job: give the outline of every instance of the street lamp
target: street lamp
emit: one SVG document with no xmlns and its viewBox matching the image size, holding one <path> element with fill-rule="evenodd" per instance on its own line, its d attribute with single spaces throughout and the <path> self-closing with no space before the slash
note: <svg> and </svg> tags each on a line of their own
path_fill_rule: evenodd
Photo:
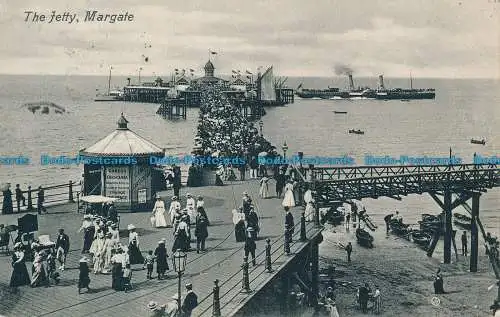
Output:
<svg viewBox="0 0 500 317">
<path fill-rule="evenodd" d="M 282 146 L 283 154 L 285 160 L 286 158 L 286 151 L 288 150 L 288 146 L 286 142 L 285 140 Z"/>
<path fill-rule="evenodd" d="M 178 300 L 177 298 L 178 304 L 178 310 L 180 313 L 181 309 L 181 278 L 182 274 L 185 270 L 186 264 L 187 254 L 181 251 L 181 249 L 177 249 L 177 250 L 173 255 L 173 260 L 172 258 L 174 269 L 174 271 L 178 273 Z"/>
<path fill-rule="evenodd" d="M 264 124 L 262 120 L 260 120 L 259 123 L 260 131 L 260 135 L 263 136 L 263 126 Z"/>
</svg>

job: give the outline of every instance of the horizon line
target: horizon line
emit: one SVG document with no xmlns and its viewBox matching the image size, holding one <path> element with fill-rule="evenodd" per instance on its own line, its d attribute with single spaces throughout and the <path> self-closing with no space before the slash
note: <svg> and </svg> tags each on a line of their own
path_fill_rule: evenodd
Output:
<svg viewBox="0 0 500 317">
<path fill-rule="evenodd" d="M 105 74 L 88 74 L 84 73 L 78 74 L 54 74 L 32 73 L 2 73 L 0 70 L 0 76 L 53 76 L 68 77 L 72 76 L 77 77 L 109 77 Z M 500 76 L 494 77 L 465 77 L 455 76 L 451 77 L 433 76 L 425 76 L 423 77 L 412 77 L 418 79 L 465 79 L 500 80 Z M 306 78 L 343 78 L 348 75 L 344 75 L 320 76 L 313 76 L 295 75 L 297 76 L 282 74 L 284 75 L 275 75 L 274 77 Z M 376 78 L 380 75 L 384 75 L 384 78 L 408 79 L 408 76 L 389 76 L 385 74 L 381 74 L 377 75 L 361 75 L 353 77 L 355 78 Z M 173 75 L 169 74 L 167 75 L 144 75 L 140 77 L 145 78 L 165 77 L 168 78 Z M 117 74 L 112 77 L 130 77 L 131 79 L 139 77 L 136 75 L 125 75 Z M 218 76 L 232 76 L 232 74 L 221 74 Z M 194 78 L 201 78 L 199 76 Z"/>
</svg>

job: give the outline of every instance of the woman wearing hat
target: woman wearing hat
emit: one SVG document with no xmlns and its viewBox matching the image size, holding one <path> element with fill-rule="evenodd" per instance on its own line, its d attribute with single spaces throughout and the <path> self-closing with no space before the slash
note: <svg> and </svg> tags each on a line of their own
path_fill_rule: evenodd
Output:
<svg viewBox="0 0 500 317">
<path fill-rule="evenodd" d="M 84 238 L 82 253 L 88 253 L 91 247 L 94 237 L 95 231 L 95 227 L 91 219 L 91 215 L 85 215 L 84 218 L 82 225 L 79 230 L 79 232 L 84 231 Z"/>
<path fill-rule="evenodd" d="M 186 207 L 188 214 L 191 219 L 194 219 L 195 217 L 195 208 L 196 202 L 195 200 L 190 193 L 187 193 Z"/>
<path fill-rule="evenodd" d="M 166 248 L 165 242 L 166 242 L 164 238 L 163 240 L 159 241 L 157 246 L 154 252 L 154 254 L 156 258 L 157 266 L 158 280 L 165 278 L 165 273 L 168 269 L 169 271 L 168 258 L 168 254 Z"/>
<path fill-rule="evenodd" d="M 163 201 L 159 195 L 157 193 L 156 198 L 156 200 L 152 213 L 151 221 L 153 226 L 157 228 L 164 228 L 168 226 L 169 225 L 166 220 L 165 217 L 165 206 Z"/>
<path fill-rule="evenodd" d="M 290 208 L 295 206 L 294 192 L 293 191 L 294 187 L 292 183 L 290 181 L 286 184 L 285 189 L 285 193 L 284 198 L 282 202 L 282 206 L 284 207 L 288 207 Z"/>
<path fill-rule="evenodd" d="M 10 287 L 16 287 L 26 285 L 30 285 L 31 281 L 26 267 L 24 254 L 23 250 L 23 245 L 20 241 L 14 245 L 12 257 L 12 262 L 13 270 L 10 281 Z"/>
<path fill-rule="evenodd" d="M 177 196 L 173 196 L 172 199 L 169 210 L 170 222 L 171 225 L 174 224 L 175 216 L 177 212 L 177 210 L 179 210 L 181 209 L 181 205 L 179 201 Z"/>
<path fill-rule="evenodd" d="M 130 224 L 127 228 L 129 232 L 129 258 L 130 264 L 142 264 L 144 263 L 144 259 L 141 252 L 139 248 L 139 240 L 138 235 L 136 231 L 136 227 L 134 225 Z"/>
<path fill-rule="evenodd" d="M 46 270 L 45 271 L 44 263 L 45 251 L 41 249 L 39 244 L 33 242 L 32 249 L 35 250 L 34 258 L 32 266 L 32 277 L 31 286 L 36 287 L 42 285 L 49 286 L 49 281 Z"/>
<path fill-rule="evenodd" d="M 233 208 L 232 212 L 233 216 L 233 220 L 236 242 L 244 242 L 246 238 L 245 219 L 245 214 Z"/>
</svg>

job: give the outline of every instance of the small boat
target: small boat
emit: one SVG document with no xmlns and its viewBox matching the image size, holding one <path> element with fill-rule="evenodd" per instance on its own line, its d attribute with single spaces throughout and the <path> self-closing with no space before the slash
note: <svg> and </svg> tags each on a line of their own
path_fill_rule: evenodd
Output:
<svg viewBox="0 0 500 317">
<path fill-rule="evenodd" d="M 427 248 L 429 245 L 432 238 L 432 236 L 428 233 L 424 231 L 420 230 L 413 230 L 411 233 L 412 238 L 413 242 L 417 244 L 422 247 Z"/>
<path fill-rule="evenodd" d="M 41 111 L 42 114 L 48 114 L 49 112 L 49 108 L 48 106 L 44 106 Z"/>
<path fill-rule="evenodd" d="M 373 243 L 374 239 L 370 234 L 370 233 L 365 230 L 361 228 L 357 228 L 359 229 L 356 229 L 356 236 L 358 244 L 371 248 L 373 248 Z"/>
<path fill-rule="evenodd" d="M 351 134 L 358 134 L 363 135 L 364 133 L 364 131 L 357 129 L 359 130 L 350 129 L 348 132 Z"/>
<path fill-rule="evenodd" d="M 401 102 L 408 102 L 411 100 L 409 99 L 401 99 Z"/>
<path fill-rule="evenodd" d="M 111 91 L 107 94 L 101 95 L 97 94 L 94 100 L 96 102 L 103 102 L 118 101 L 122 101 L 123 99 L 123 94 L 121 91 L 117 90 L 115 91 Z"/>
<path fill-rule="evenodd" d="M 391 231 L 395 234 L 399 236 L 408 236 L 411 230 L 409 228 L 410 225 L 409 224 L 405 224 L 396 219 L 391 219 L 390 224 Z"/>
<path fill-rule="evenodd" d="M 326 214 L 327 223 L 335 225 L 340 225 L 344 219 L 345 215 L 345 211 L 343 207 L 339 207 L 335 208 L 336 207 L 330 207 Z"/>
<path fill-rule="evenodd" d="M 472 139 L 470 140 L 471 144 L 476 144 L 485 145 L 486 143 L 487 142 L 483 139 L 481 140 L 474 139 Z"/>
<path fill-rule="evenodd" d="M 461 227 L 465 229 L 471 229 L 471 222 L 472 218 L 466 215 L 458 213 L 455 213 L 454 216 L 454 222 L 456 225 Z"/>
<path fill-rule="evenodd" d="M 347 114 L 347 112 L 345 111 L 334 111 L 335 114 Z"/>
</svg>

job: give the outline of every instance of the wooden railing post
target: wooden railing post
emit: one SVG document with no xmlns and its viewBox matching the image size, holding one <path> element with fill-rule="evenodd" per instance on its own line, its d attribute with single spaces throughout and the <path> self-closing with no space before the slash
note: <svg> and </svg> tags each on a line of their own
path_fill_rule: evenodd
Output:
<svg viewBox="0 0 500 317">
<path fill-rule="evenodd" d="M 307 240 L 306 233 L 306 225 L 305 216 L 305 212 L 303 211 L 301 216 L 300 233 L 300 239 L 301 241 L 305 241 Z"/>
<path fill-rule="evenodd" d="M 272 241 L 268 238 L 267 240 L 266 238 L 266 245 L 265 249 L 266 259 L 266 272 L 271 273 L 275 270 L 272 269 L 271 250 L 271 246 L 270 241 Z"/>
<path fill-rule="evenodd" d="M 286 254 L 286 255 L 290 255 L 290 248 L 291 234 L 290 229 L 288 224 L 285 225 L 284 242 L 284 250 Z"/>
<path fill-rule="evenodd" d="M 219 317 L 221 316 L 220 301 L 219 295 L 220 289 L 219 284 L 218 286 L 219 281 L 217 278 L 214 282 L 213 295 L 213 306 L 212 317 Z"/>
<path fill-rule="evenodd" d="M 249 271 L 248 273 L 249 268 L 248 257 L 244 257 L 243 263 L 242 266 L 243 271 L 242 284 L 242 288 L 241 292 L 244 293 L 250 293 L 251 291 L 249 283 Z"/>
<path fill-rule="evenodd" d="M 28 186 L 28 205 L 27 210 L 30 211 L 33 209 L 32 200 L 32 195 L 31 186 Z"/>
<path fill-rule="evenodd" d="M 74 203 L 73 190 L 73 181 L 70 180 L 69 183 L 69 195 L 68 200 L 70 203 Z"/>
</svg>

